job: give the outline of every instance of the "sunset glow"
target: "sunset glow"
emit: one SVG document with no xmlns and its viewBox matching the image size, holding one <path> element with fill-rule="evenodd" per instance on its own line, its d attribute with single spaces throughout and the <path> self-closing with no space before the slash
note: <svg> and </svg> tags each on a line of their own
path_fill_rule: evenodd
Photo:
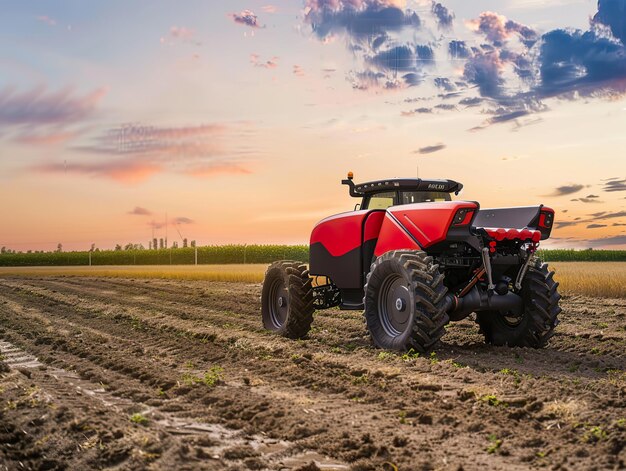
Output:
<svg viewBox="0 0 626 471">
<path fill-rule="evenodd" d="M 12 3 L 0 18 L 4 39 L 0 46 L 0 245 L 16 250 L 87 249 L 94 243 L 102 249 L 129 242 L 148 244 L 153 236 L 195 240 L 200 244 L 247 243 L 307 243 L 312 226 L 325 215 L 351 210 L 356 202 L 339 182 L 351 170 L 357 182 L 392 177 L 450 178 L 466 186 L 459 198 L 478 201 L 484 207 L 544 204 L 555 209 L 557 225 L 545 247 L 580 248 L 626 248 L 626 0 L 581 0 L 546 2 L 527 0 L 481 1 L 308 0 L 238 1 L 224 2 L 92 2 Z"/>
</svg>

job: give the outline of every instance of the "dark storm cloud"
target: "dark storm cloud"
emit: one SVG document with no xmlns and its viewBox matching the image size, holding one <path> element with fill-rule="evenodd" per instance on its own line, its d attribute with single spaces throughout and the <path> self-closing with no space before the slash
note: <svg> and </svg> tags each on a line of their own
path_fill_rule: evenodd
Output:
<svg viewBox="0 0 626 471">
<path fill-rule="evenodd" d="M 472 53 L 471 49 L 467 45 L 465 41 L 457 40 L 451 40 L 448 46 L 448 52 L 452 59 L 465 59 L 469 57 Z"/>
<path fill-rule="evenodd" d="M 127 213 L 131 215 L 146 216 L 152 215 L 152 212 L 145 208 L 136 206 L 133 210 Z"/>
<path fill-rule="evenodd" d="M 174 224 L 185 224 L 185 225 L 189 224 L 193 224 L 194 222 L 193 220 L 187 217 L 184 217 L 180 216 L 173 219 L 173 221 Z"/>
<path fill-rule="evenodd" d="M 608 226 L 605 224 L 589 224 L 587 227 L 587 229 L 591 229 L 604 228 Z"/>
<path fill-rule="evenodd" d="M 471 98 L 465 98 L 459 101 L 459 104 L 462 105 L 469 107 L 477 106 L 481 104 L 484 100 L 482 98 L 478 97 L 473 97 Z"/>
<path fill-rule="evenodd" d="M 439 109 L 446 111 L 452 111 L 457 109 L 455 105 L 451 104 L 439 104 L 434 106 L 434 108 Z"/>
<path fill-rule="evenodd" d="M 401 30 L 406 27 L 418 28 L 421 24 L 420 18 L 416 13 L 409 10 L 405 11 L 397 7 L 391 2 L 383 0 L 306 0 L 305 21 L 310 24 L 313 30 L 319 37 L 324 38 L 334 33 L 341 33 L 345 32 L 350 36 L 361 39 L 377 35 L 383 35 L 388 32 Z"/>
<path fill-rule="evenodd" d="M 604 24 L 610 28 L 613 36 L 621 40 L 623 44 L 626 44 L 626 0 L 599 0 L 598 5 L 598 11 L 593 18 L 593 22 L 597 24 Z"/>
<path fill-rule="evenodd" d="M 444 77 L 439 77 L 434 79 L 434 84 L 439 88 L 447 92 L 452 92 L 456 90 L 457 90 L 457 88 L 455 84 L 449 79 Z"/>
<path fill-rule="evenodd" d="M 481 96 L 486 97 L 495 98 L 501 95 L 501 88 L 504 83 L 504 79 L 500 76 L 504 65 L 497 54 L 482 54 L 472 55 L 465 64 L 463 78 L 472 84 L 477 85 Z"/>
<path fill-rule="evenodd" d="M 440 143 L 439 144 L 428 146 L 423 147 L 418 149 L 415 153 L 422 154 L 429 154 L 437 152 L 442 150 L 446 148 L 446 144 Z"/>
<path fill-rule="evenodd" d="M 557 221 L 556 223 L 556 227 L 557 229 L 574 226 L 580 223 L 577 221 Z"/>
<path fill-rule="evenodd" d="M 624 90 L 624 81 L 626 77 L 626 49 L 622 43 L 613 38 L 601 36 L 597 31 L 590 31 L 584 32 L 578 31 L 554 30 L 542 36 L 538 59 L 540 83 L 535 92 L 541 96 L 553 96 L 575 91 L 584 96 L 588 96 L 603 92 L 617 91 L 621 94 Z"/>
<path fill-rule="evenodd" d="M 433 2 L 431 7 L 431 11 L 436 18 L 439 28 L 444 29 L 449 29 L 452 27 L 453 21 L 455 17 L 454 13 L 440 3 Z"/>
<path fill-rule="evenodd" d="M 379 53 L 372 57 L 371 62 L 381 68 L 394 71 L 409 71 L 415 69 L 416 61 L 416 55 L 410 47 L 406 46 L 398 46 Z"/>
<path fill-rule="evenodd" d="M 626 235 L 622 236 L 615 236 L 603 238 L 595 239 L 588 240 L 595 246 L 623 245 L 626 245 Z"/>
<path fill-rule="evenodd" d="M 602 203 L 602 202 L 594 198 L 590 198 L 586 197 L 588 198 L 583 198 L 573 199 L 570 201 L 578 201 L 584 203 Z"/>
<path fill-rule="evenodd" d="M 432 96 L 438 100 L 452 98 L 451 93 L 459 94 L 459 106 L 483 106 L 485 111 L 496 116 L 471 130 L 480 129 L 530 114 L 546 110 L 545 100 L 554 96 L 571 100 L 593 98 L 609 98 L 626 94 L 626 48 L 624 44 L 625 0 L 600 0 L 597 12 L 587 30 L 563 29 L 549 31 L 541 35 L 533 28 L 494 12 L 484 11 L 476 18 L 466 21 L 466 25 L 477 33 L 473 43 L 452 37 L 449 41 L 438 40 L 427 45 L 417 43 L 421 31 L 435 38 L 437 33 L 428 30 L 413 11 L 400 8 L 395 0 L 305 0 L 305 22 L 310 25 L 314 35 L 320 39 L 341 35 L 360 65 L 347 75 L 356 89 L 390 90 L 429 83 L 429 76 L 437 77 L 435 85 L 449 95 Z M 463 70 L 463 83 L 454 83 L 453 75 L 445 76 L 436 70 L 437 49 L 447 49 L 448 59 L 460 63 L 453 68 Z M 441 3 L 433 0 L 430 4 L 432 14 L 440 26 L 451 25 L 453 14 Z M 620 190 L 617 184 L 612 191 L 626 190 L 626 183 Z M 426 74 L 424 67 L 433 69 Z"/>
<path fill-rule="evenodd" d="M 426 45 L 416 45 L 415 50 L 417 60 L 427 63 L 431 63 L 434 59 L 434 51 L 430 46 Z"/>
<path fill-rule="evenodd" d="M 620 211 L 616 212 L 613 212 L 605 213 L 595 217 L 596 220 L 602 220 L 626 217 L 626 211 Z"/>
<path fill-rule="evenodd" d="M 576 193 L 582 190 L 585 186 L 581 184 L 573 184 L 569 185 L 564 185 L 556 188 L 552 196 L 562 196 L 571 194 Z"/>
<path fill-rule="evenodd" d="M 617 180 L 615 179 L 610 180 L 612 181 L 607 181 L 604 185 L 603 191 L 610 192 L 626 191 L 626 179 Z"/>
<path fill-rule="evenodd" d="M 80 96 L 71 89 L 67 89 L 56 92 L 50 92 L 44 87 L 35 88 L 21 93 L 12 88 L 7 87 L 0 91 L 0 125 L 4 126 L 23 125 L 35 126 L 42 125 L 63 125 L 82 121 L 91 116 L 95 110 L 97 104 L 106 93 L 103 89 L 97 90 L 85 95 Z"/>
</svg>

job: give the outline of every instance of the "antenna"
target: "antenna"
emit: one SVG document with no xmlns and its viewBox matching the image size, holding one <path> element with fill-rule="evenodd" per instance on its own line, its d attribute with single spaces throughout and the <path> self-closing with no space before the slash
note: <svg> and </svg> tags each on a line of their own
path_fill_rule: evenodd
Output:
<svg viewBox="0 0 626 471">
<path fill-rule="evenodd" d="M 180 237 L 181 241 L 184 239 L 179 229 L 179 224 L 175 224 L 175 228 L 177 232 Z"/>
</svg>

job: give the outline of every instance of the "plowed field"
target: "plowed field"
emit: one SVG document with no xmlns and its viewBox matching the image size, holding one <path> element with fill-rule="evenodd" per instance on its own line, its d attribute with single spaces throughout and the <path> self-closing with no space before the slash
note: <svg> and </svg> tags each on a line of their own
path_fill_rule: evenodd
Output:
<svg viewBox="0 0 626 471">
<path fill-rule="evenodd" d="M 309 338 L 298 342 L 280 338 L 261 329 L 259 306 L 260 284 L 173 280 L 4 276 L 0 282 L 0 469 L 272 469 L 428 470 L 433 469 L 611 469 L 624 467 L 626 456 L 626 300 L 564 296 L 561 323 L 548 348 L 539 350 L 487 346 L 472 319 L 450 325 L 442 343 L 431 356 L 397 355 L 372 348 L 359 312 L 332 310 L 318 312 Z"/>
</svg>

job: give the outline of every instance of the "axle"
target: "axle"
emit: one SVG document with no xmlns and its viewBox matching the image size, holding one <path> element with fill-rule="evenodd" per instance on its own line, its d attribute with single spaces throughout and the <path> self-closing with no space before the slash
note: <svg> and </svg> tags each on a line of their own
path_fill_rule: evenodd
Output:
<svg viewBox="0 0 626 471">
<path fill-rule="evenodd" d="M 521 315 L 523 308 L 523 302 L 522 297 L 511 292 L 504 294 L 498 294 L 492 291 L 488 292 L 480 289 L 476 285 L 465 296 L 459 297 L 449 294 L 447 296 L 448 307 L 447 310 L 451 320 L 456 321 L 463 319 L 473 312 L 488 311 L 510 312 L 515 315 Z"/>
</svg>

